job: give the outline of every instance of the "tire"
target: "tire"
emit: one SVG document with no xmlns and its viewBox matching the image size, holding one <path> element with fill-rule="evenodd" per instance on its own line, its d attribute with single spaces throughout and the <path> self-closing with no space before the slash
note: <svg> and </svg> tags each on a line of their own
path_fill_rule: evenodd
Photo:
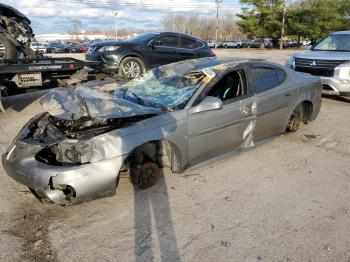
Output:
<svg viewBox="0 0 350 262">
<path fill-rule="evenodd" d="M 121 62 L 119 66 L 118 75 L 122 77 L 132 79 L 140 77 L 145 71 L 145 66 L 143 62 L 140 58 L 134 57 L 125 57 Z"/>
<path fill-rule="evenodd" d="M 0 59 L 16 59 L 17 57 L 17 50 L 15 45 L 11 42 L 2 34 L 0 34 L 0 47 L 2 47 L 2 52 L 0 52 Z"/>
</svg>

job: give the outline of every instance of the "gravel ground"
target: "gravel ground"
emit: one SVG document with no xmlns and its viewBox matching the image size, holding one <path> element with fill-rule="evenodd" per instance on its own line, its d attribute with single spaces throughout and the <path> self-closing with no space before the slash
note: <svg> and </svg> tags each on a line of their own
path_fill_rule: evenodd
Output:
<svg viewBox="0 0 350 262">
<path fill-rule="evenodd" d="M 135 191 L 127 179 L 121 179 L 116 196 L 67 207 L 43 205 L 23 186 L 8 178 L 0 164 L 0 261 L 291 261 L 350 261 L 350 160 L 350 121 L 350 100 L 323 98 L 323 105 L 318 119 L 294 134 L 285 134 L 242 154 L 199 169 L 192 170 L 180 175 L 172 175 L 165 169 L 164 176 L 156 186 L 143 191 Z M 0 151 L 4 152 L 23 124 L 42 109 L 36 100 L 38 95 L 27 95 L 19 99 L 11 100 L 19 103 L 5 114 L 0 114 Z M 269 59 L 283 64 L 293 51 L 220 50 L 217 55 Z"/>
</svg>

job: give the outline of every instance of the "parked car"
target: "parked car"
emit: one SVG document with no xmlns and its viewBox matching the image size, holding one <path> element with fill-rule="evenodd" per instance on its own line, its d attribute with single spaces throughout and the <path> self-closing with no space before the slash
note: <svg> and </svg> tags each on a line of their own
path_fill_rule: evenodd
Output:
<svg viewBox="0 0 350 262">
<path fill-rule="evenodd" d="M 303 47 L 304 46 L 310 46 L 311 45 L 311 41 L 308 39 L 304 40 L 302 42 Z"/>
<path fill-rule="evenodd" d="M 272 41 L 268 40 L 264 39 L 266 40 L 259 39 L 255 39 L 251 41 L 248 46 L 252 48 L 259 48 L 263 46 L 263 45 L 267 48 L 272 48 L 273 46 Z"/>
<path fill-rule="evenodd" d="M 42 54 L 47 53 L 47 46 L 38 42 L 33 42 L 30 44 L 30 48 L 34 51 Z"/>
<path fill-rule="evenodd" d="M 209 40 L 211 41 L 207 41 L 207 43 L 208 47 L 213 48 L 215 47 L 215 41 Z"/>
<path fill-rule="evenodd" d="M 81 49 L 79 45 L 76 45 L 72 44 L 70 45 L 66 45 L 64 48 L 65 53 L 81 53 Z"/>
<path fill-rule="evenodd" d="M 348 31 L 341 31 L 332 33 L 314 45 L 310 50 L 295 54 L 287 61 L 286 66 L 295 70 L 296 71 L 307 73 L 321 77 L 323 82 L 323 93 L 329 95 L 350 96 L 350 30 Z"/>
<path fill-rule="evenodd" d="M 80 49 L 82 53 L 87 53 L 89 49 L 89 45 L 87 44 L 80 44 Z"/>
<path fill-rule="evenodd" d="M 115 88 L 110 94 L 98 89 L 85 86 L 52 90 L 41 102 L 47 113 L 38 114 L 23 127 L 2 158 L 3 166 L 9 176 L 28 187 L 39 199 L 52 201 L 61 205 L 75 203 L 92 198 L 115 194 L 120 172 L 126 172 L 130 174 L 132 182 L 136 188 L 146 188 L 154 184 L 160 176 L 160 167 L 169 166 L 173 172 L 182 172 L 187 168 L 219 156 L 226 156 L 231 152 L 238 152 L 242 149 L 253 148 L 255 143 L 287 131 L 296 132 L 301 122 L 307 123 L 315 119 L 319 112 L 321 104 L 321 78 L 295 72 L 282 66 L 265 61 L 210 58 L 202 58 L 175 63 L 151 70 L 142 77 Z"/>
<path fill-rule="evenodd" d="M 245 43 L 244 42 L 239 40 L 234 40 L 236 41 L 226 41 L 222 42 L 222 47 L 227 48 L 241 48 L 245 46 Z"/>
<path fill-rule="evenodd" d="M 67 51 L 65 50 L 66 46 L 65 45 L 59 42 L 53 42 L 55 43 L 50 43 L 49 48 L 51 53 L 64 53 Z"/>
<path fill-rule="evenodd" d="M 184 60 L 203 57 L 211 57 L 216 55 L 208 46 L 205 42 L 197 38 L 182 34 L 169 32 L 163 33 L 148 33 L 142 34 L 124 41 L 108 41 L 91 44 L 88 52 L 86 55 L 86 60 L 95 61 L 102 61 L 104 65 L 104 71 L 115 73 L 123 77 L 130 78 L 137 78 L 149 69 L 162 65 Z"/>
<path fill-rule="evenodd" d="M 237 45 L 236 41 L 223 41 L 222 43 L 222 47 L 227 48 L 236 48 L 237 46 Z"/>
</svg>

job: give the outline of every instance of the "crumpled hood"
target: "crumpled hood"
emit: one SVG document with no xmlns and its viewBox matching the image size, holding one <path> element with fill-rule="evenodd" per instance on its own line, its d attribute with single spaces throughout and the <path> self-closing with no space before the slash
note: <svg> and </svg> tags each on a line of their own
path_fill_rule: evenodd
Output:
<svg viewBox="0 0 350 262">
<path fill-rule="evenodd" d="M 330 51 L 314 51 L 310 50 L 305 52 L 295 53 L 293 56 L 297 58 L 311 59 L 320 60 L 318 59 L 325 60 L 343 60 L 345 61 L 350 60 L 350 52 Z"/>
<path fill-rule="evenodd" d="M 148 107 L 140 105 L 124 99 L 118 98 L 108 93 L 103 92 L 97 89 L 86 87 L 82 85 L 70 89 L 62 88 L 50 91 L 48 94 L 41 99 L 41 103 L 44 109 L 51 115 L 64 120 L 77 120 L 83 117 L 90 117 L 99 120 L 103 120 L 115 118 L 124 118 L 134 116 L 154 114 L 158 114 L 162 112 L 162 109 L 158 108 Z"/>
</svg>

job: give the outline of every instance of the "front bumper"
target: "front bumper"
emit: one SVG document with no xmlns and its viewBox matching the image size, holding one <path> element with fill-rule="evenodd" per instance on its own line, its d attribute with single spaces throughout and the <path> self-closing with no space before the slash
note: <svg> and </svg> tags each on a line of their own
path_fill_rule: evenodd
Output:
<svg viewBox="0 0 350 262">
<path fill-rule="evenodd" d="M 117 179 L 124 160 L 126 156 L 122 156 L 104 160 L 98 162 L 81 165 L 63 166 L 55 166 L 42 163 L 36 160 L 34 152 L 38 152 L 39 146 L 19 141 L 15 141 L 10 147 L 8 151 L 2 157 L 3 166 L 9 176 L 24 185 L 30 188 L 37 197 L 42 200 L 48 200 L 60 204 L 68 204 L 80 202 L 84 200 L 111 195 L 115 194 L 116 184 Z M 69 202 L 67 202 L 67 188 L 69 188 L 70 195 Z M 74 196 L 72 197 L 72 191 Z"/>
<path fill-rule="evenodd" d="M 350 80 L 348 80 L 336 77 L 321 77 L 323 86 L 324 87 L 322 93 L 328 95 L 348 96 L 350 96 Z"/>
</svg>

